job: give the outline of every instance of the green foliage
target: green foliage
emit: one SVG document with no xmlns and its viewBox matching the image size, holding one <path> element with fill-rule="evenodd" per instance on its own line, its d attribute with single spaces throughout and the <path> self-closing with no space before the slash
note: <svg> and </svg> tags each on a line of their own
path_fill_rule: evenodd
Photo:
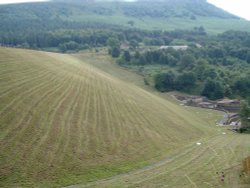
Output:
<svg viewBox="0 0 250 188">
<path fill-rule="evenodd" d="M 130 20 L 126 23 L 130 25 L 130 26 L 134 26 L 134 24 L 135 24 L 133 20 Z"/>
<path fill-rule="evenodd" d="M 137 49 L 135 48 L 139 47 L 139 45 L 137 41 L 135 40 L 131 40 L 130 43 L 130 45 L 132 49 Z"/>
<path fill-rule="evenodd" d="M 248 99 L 250 95 L 250 75 L 246 75 L 248 76 L 241 77 L 236 80 L 233 86 L 233 88 L 235 91 L 236 92 L 241 96 Z"/>
<path fill-rule="evenodd" d="M 109 55 L 110 53 L 112 57 L 116 58 L 120 56 L 120 49 L 119 48 L 115 46 L 116 47 L 111 47 L 109 50 Z"/>
<path fill-rule="evenodd" d="M 130 52 L 128 51 L 124 51 L 123 56 L 122 57 L 125 62 L 130 62 L 131 58 Z"/>
<path fill-rule="evenodd" d="M 146 73 L 145 76 L 159 74 L 159 72 L 163 72 L 162 76 L 157 77 L 155 84 L 157 88 L 161 91 L 177 90 L 199 95 L 200 94 L 206 96 L 210 99 L 217 99 L 225 97 L 242 97 L 246 99 L 250 96 L 250 67 L 246 58 L 249 54 L 250 49 L 245 41 L 250 34 L 246 32 L 241 32 L 229 31 L 221 35 L 216 36 L 198 35 L 194 34 L 195 31 L 183 31 L 178 30 L 170 32 L 155 32 L 155 38 L 163 39 L 166 34 L 173 41 L 179 40 L 188 41 L 193 41 L 186 50 L 180 50 L 176 46 L 171 48 L 171 46 L 165 49 L 156 48 L 139 53 L 135 53 L 135 55 L 130 58 L 130 62 L 123 59 L 123 65 L 137 66 L 160 65 L 169 68 L 163 71 L 159 67 L 158 72 Z M 169 69 L 173 71 L 176 78 L 169 88 L 164 82 L 161 85 L 160 81 L 165 82 L 164 75 Z M 234 45 L 230 39 L 227 39 L 231 37 L 234 42 Z M 203 45 L 197 45 L 198 42 Z"/>
<path fill-rule="evenodd" d="M 197 79 L 195 74 L 191 72 L 186 72 L 178 76 L 177 81 L 177 89 L 181 91 L 182 90 L 184 90 L 189 89 L 194 87 Z"/>
<path fill-rule="evenodd" d="M 175 89 L 175 83 L 176 77 L 174 73 L 173 72 L 169 72 L 167 73 L 159 74 L 155 76 L 155 88 L 160 91 L 163 92 L 167 91 L 171 91 Z"/>
<path fill-rule="evenodd" d="M 246 57 L 247 64 L 248 62 L 250 65 L 250 51 L 248 51 Z"/>
<path fill-rule="evenodd" d="M 250 127 L 250 108 L 249 104 L 245 101 L 244 100 L 241 104 L 240 116 L 241 118 L 242 128 L 249 129 Z"/>
<path fill-rule="evenodd" d="M 179 64 L 180 69 L 190 69 L 194 66 L 195 60 L 194 56 L 191 54 L 186 54 L 182 56 L 180 60 L 180 66 Z"/>
<path fill-rule="evenodd" d="M 193 69 L 193 73 L 194 72 L 196 76 L 199 81 L 202 81 L 206 79 L 206 73 L 209 66 L 209 64 L 207 60 L 205 59 L 199 59 L 196 61 L 196 65 Z"/>
<path fill-rule="evenodd" d="M 107 44 L 108 46 L 112 48 L 113 47 L 119 47 L 120 43 L 120 42 L 117 38 L 111 37 L 109 39 L 108 37 Z"/>
<path fill-rule="evenodd" d="M 166 73 L 161 73 L 156 75 L 155 78 L 155 88 L 162 92 L 169 91 L 177 90 L 182 91 L 187 91 L 191 89 L 195 86 L 196 81 L 196 77 L 194 73 L 190 72 L 185 72 L 182 74 L 178 75 L 178 76 L 171 71 L 170 71 Z"/>
<path fill-rule="evenodd" d="M 224 96 L 224 89 L 221 84 L 222 83 L 209 79 L 208 79 L 205 84 L 204 88 L 201 94 L 206 97 L 213 100 L 223 98 Z"/>
<path fill-rule="evenodd" d="M 68 41 L 70 42 L 62 43 L 59 45 L 59 49 L 63 52 L 70 51 L 74 50 L 73 51 L 79 50 L 79 46 L 80 48 L 79 44 L 73 41 Z"/>
</svg>

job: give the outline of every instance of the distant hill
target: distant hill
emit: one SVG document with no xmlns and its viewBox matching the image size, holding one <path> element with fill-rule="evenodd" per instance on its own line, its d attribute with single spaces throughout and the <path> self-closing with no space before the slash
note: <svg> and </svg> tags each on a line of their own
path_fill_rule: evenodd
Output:
<svg viewBox="0 0 250 188">
<path fill-rule="evenodd" d="M 105 25 L 116 25 L 124 27 L 131 27 L 151 30 L 154 29 L 164 30 L 183 29 L 192 29 L 193 27 L 202 26 L 210 33 L 219 33 L 231 29 L 246 30 L 250 30 L 250 22 L 243 20 L 208 3 L 204 0 L 177 0 L 153 1 L 141 0 L 137 2 L 102 1 L 86 0 L 74 0 L 70 1 L 60 0 L 55 0 L 51 2 L 4 5 L 0 5 L 0 24 L 6 27 L 1 27 L 0 32 L 33 29 L 45 30 L 56 29 L 69 28 L 73 29 L 82 28 L 82 24 L 94 25 L 98 28 L 98 24 Z"/>
<path fill-rule="evenodd" d="M 96 4 L 105 3 L 109 2 L 119 4 L 119 6 L 114 9 L 114 13 L 120 9 L 124 15 L 131 16 L 140 17 L 144 17 L 148 16 L 157 18 L 162 17 L 168 18 L 171 17 L 181 17 L 185 18 L 189 16 L 192 19 L 194 19 L 193 16 L 203 16 L 223 18 L 239 18 L 235 16 L 216 7 L 212 5 L 207 3 L 206 0 L 158 0 L 154 1 L 148 0 L 140 0 L 133 2 L 116 1 L 94 0 L 73 0 L 69 1 L 63 0 L 53 0 L 54 2 L 75 3 L 82 4 L 89 3 Z M 112 10 L 111 8 L 108 10 Z"/>
</svg>

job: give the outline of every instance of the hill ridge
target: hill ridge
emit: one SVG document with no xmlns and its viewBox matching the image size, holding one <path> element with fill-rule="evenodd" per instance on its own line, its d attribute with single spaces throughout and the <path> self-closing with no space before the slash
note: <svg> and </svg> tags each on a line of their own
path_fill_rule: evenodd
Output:
<svg viewBox="0 0 250 188">
<path fill-rule="evenodd" d="M 139 1 L 137 2 L 123 2 L 83 1 L 75 1 L 57 1 L 36 3 L 32 3 L 5 5 L 0 5 L 0 24 L 5 25 L 5 28 L 0 29 L 4 31 L 10 31 L 14 32 L 16 30 L 22 31 L 27 30 L 27 24 L 32 32 L 34 28 L 40 29 L 42 31 L 46 28 L 47 30 L 64 29 L 81 29 L 97 23 L 102 24 L 121 26 L 128 28 L 130 28 L 129 21 L 134 21 L 134 27 L 137 28 L 154 30 L 159 29 L 171 30 L 176 29 L 191 29 L 198 26 L 203 26 L 209 31 L 216 28 L 219 32 L 236 28 L 227 24 L 226 21 L 232 21 L 235 23 L 239 30 L 247 30 L 246 26 L 243 27 L 243 23 L 250 26 L 249 22 L 227 12 L 205 1 L 191 0 L 183 0 L 173 1 L 173 0 L 147 3 Z M 86 2 L 76 4 L 73 2 Z M 179 27 L 181 23 L 183 27 Z"/>
</svg>

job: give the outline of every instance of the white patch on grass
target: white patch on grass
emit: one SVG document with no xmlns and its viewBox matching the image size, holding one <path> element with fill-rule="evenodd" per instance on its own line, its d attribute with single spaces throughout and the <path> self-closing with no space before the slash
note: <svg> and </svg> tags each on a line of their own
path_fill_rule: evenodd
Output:
<svg viewBox="0 0 250 188">
<path fill-rule="evenodd" d="M 195 144 L 198 145 L 198 146 L 202 144 L 198 142 Z"/>
</svg>

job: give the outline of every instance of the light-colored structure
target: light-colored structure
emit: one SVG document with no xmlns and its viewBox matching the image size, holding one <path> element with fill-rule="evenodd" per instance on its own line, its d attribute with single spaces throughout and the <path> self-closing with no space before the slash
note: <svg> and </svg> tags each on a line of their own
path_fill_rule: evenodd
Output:
<svg viewBox="0 0 250 188">
<path fill-rule="evenodd" d="M 167 49 L 171 48 L 175 50 L 187 50 L 188 48 L 188 46 L 186 45 L 177 45 L 179 46 L 175 45 L 177 46 L 161 46 L 160 49 Z"/>
</svg>

